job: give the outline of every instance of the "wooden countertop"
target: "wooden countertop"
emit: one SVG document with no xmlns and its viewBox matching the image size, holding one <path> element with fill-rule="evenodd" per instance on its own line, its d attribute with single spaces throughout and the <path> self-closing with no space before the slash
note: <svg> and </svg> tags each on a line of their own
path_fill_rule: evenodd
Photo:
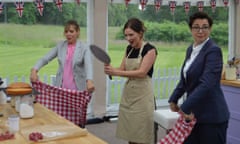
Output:
<svg viewBox="0 0 240 144">
<path fill-rule="evenodd" d="M 228 86 L 239 87 L 240 89 L 240 80 L 221 80 L 221 84 L 224 85 Z"/>
<path fill-rule="evenodd" d="M 48 109 L 40 104 L 36 103 L 35 105 L 34 103 L 34 113 L 35 113 L 33 118 L 25 119 L 20 119 L 20 129 L 30 125 L 40 125 L 63 124 L 70 125 L 74 127 L 74 129 L 79 130 L 84 130 L 69 121 L 58 115 L 54 112 Z M 99 138 L 88 132 L 84 134 L 86 135 L 70 138 L 66 138 L 58 140 L 51 141 L 45 142 L 41 142 L 41 144 L 106 144 L 108 143 L 104 141 Z M 6 122 L 8 116 L 12 114 L 16 114 L 16 112 L 14 108 L 8 103 L 6 104 L 0 105 L 0 110 L 3 114 L 3 117 L 0 117 L 0 122 Z M 5 140 L 6 141 L 1 141 L 1 144 L 26 144 L 30 143 L 29 141 L 25 139 L 20 131 L 18 131 L 15 135 L 15 139 Z M 86 129 L 85 132 L 87 131 Z"/>
</svg>

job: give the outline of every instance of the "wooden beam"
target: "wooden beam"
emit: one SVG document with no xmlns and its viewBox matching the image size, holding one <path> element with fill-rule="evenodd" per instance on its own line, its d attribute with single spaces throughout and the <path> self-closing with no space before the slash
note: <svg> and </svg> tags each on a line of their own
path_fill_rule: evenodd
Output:
<svg viewBox="0 0 240 144">
<path fill-rule="evenodd" d="M 93 19 L 93 27 L 91 27 L 93 30 L 92 40 L 92 44 L 96 44 L 97 45 L 105 50 L 107 49 L 107 31 L 108 25 L 107 18 L 107 14 L 108 8 L 107 1 L 93 0 L 89 0 L 92 1 L 93 7 L 93 11 L 92 15 Z M 93 114 L 98 117 L 100 116 L 104 116 L 106 112 L 106 100 L 107 96 L 106 95 L 107 93 L 106 76 L 104 72 L 104 64 L 95 59 L 94 60 L 94 81 L 96 88 L 96 90 L 94 94 L 93 109 Z"/>
</svg>

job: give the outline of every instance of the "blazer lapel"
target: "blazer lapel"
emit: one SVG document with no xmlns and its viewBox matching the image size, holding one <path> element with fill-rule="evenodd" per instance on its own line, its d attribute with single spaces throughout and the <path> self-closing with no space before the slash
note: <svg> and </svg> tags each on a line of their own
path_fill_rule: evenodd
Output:
<svg viewBox="0 0 240 144">
<path fill-rule="evenodd" d="M 63 43 L 63 47 L 60 49 L 62 49 L 61 56 L 62 62 L 64 67 L 67 53 L 68 43 L 66 41 Z"/>
<path fill-rule="evenodd" d="M 74 66 L 77 61 L 77 58 L 78 60 L 81 52 L 81 42 L 79 41 L 77 41 L 76 44 L 73 57 L 72 62 L 72 66 L 74 69 Z"/>
<path fill-rule="evenodd" d="M 208 47 L 213 43 L 211 39 L 209 39 L 202 48 L 197 56 L 189 68 L 188 73 L 192 68 L 197 67 L 199 66 L 197 64 L 201 56 L 202 58 L 204 56 L 204 52 L 208 49 L 206 48 L 210 48 Z M 192 49 L 191 47 L 191 51 L 190 54 L 191 56 Z M 189 55 L 188 59 L 190 57 Z"/>
</svg>

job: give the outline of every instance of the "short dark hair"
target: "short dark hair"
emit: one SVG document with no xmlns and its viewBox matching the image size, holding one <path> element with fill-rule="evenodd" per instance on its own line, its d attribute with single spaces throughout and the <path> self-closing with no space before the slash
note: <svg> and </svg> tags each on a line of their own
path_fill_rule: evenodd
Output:
<svg viewBox="0 0 240 144">
<path fill-rule="evenodd" d="M 197 12 L 195 13 L 189 17 L 189 23 L 188 24 L 191 29 L 193 22 L 197 19 L 207 19 L 210 27 L 212 27 L 213 21 L 212 19 L 207 13 L 203 12 Z"/>
<path fill-rule="evenodd" d="M 125 30 L 125 29 L 130 28 L 134 31 L 138 33 L 144 33 L 146 31 L 146 27 L 145 27 L 143 22 L 137 18 L 130 18 L 125 24 L 123 30 L 123 34 Z"/>
</svg>

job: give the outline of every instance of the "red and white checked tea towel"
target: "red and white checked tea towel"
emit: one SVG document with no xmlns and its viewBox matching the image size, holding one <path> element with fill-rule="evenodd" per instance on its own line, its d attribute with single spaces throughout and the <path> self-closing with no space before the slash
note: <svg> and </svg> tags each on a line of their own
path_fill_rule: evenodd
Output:
<svg viewBox="0 0 240 144">
<path fill-rule="evenodd" d="M 81 91 L 66 89 L 53 86 L 37 81 L 39 82 L 32 82 L 32 86 L 41 94 L 36 95 L 36 101 L 43 105 L 52 110 L 58 114 L 69 120 L 77 125 L 82 125 L 82 126 L 86 124 L 86 116 L 88 103 L 89 103 L 91 98 L 91 94 L 89 92 L 85 91 Z"/>
<path fill-rule="evenodd" d="M 184 140 L 189 136 L 196 122 L 196 119 L 195 118 L 189 122 L 186 122 L 184 117 L 181 113 L 180 116 L 175 124 L 173 128 L 165 137 L 160 140 L 157 144 L 183 144 Z"/>
</svg>

